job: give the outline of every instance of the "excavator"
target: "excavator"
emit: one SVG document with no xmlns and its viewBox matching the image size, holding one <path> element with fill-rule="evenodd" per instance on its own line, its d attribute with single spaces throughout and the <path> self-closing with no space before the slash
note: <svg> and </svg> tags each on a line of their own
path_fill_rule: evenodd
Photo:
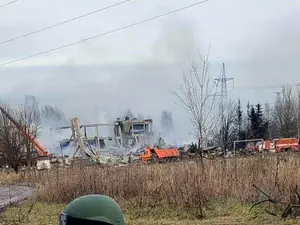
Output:
<svg viewBox="0 0 300 225">
<path fill-rule="evenodd" d="M 38 170 L 46 169 L 50 169 L 51 167 L 50 159 L 51 155 L 46 149 L 45 147 L 41 145 L 39 141 L 23 127 L 7 112 L 4 108 L 0 106 L 0 110 L 15 126 L 33 145 L 37 153 L 37 165 L 36 165 Z"/>
</svg>

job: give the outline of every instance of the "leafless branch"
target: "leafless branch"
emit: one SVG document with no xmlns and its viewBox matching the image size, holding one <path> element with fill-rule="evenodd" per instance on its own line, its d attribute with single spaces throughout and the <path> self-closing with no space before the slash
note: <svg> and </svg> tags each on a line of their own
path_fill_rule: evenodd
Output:
<svg viewBox="0 0 300 225">
<path fill-rule="evenodd" d="M 278 129 L 279 135 L 282 137 L 292 137 L 297 135 L 297 102 L 297 98 L 291 87 L 282 87 L 282 92 L 280 97 L 276 99 L 276 101 L 273 113 L 273 120 L 276 125 Z"/>
<path fill-rule="evenodd" d="M 178 99 L 176 103 L 184 109 L 190 114 L 192 123 L 195 129 L 195 133 L 197 134 L 199 149 L 203 148 L 203 145 L 208 135 L 212 133 L 212 129 L 215 125 L 214 123 L 216 103 L 217 101 L 216 88 L 210 78 L 209 73 L 209 50 L 206 55 L 202 56 L 199 50 L 196 52 L 198 53 L 196 58 L 190 61 L 190 65 L 187 71 L 183 72 L 183 78 L 182 83 L 177 90 L 173 92 L 174 96 Z"/>
<path fill-rule="evenodd" d="M 265 202 L 269 202 L 275 204 L 281 204 L 284 206 L 285 206 L 283 213 L 281 215 L 282 218 L 285 219 L 289 216 L 297 216 L 297 213 L 299 212 L 293 213 L 293 209 L 295 208 L 299 209 L 300 207 L 300 194 L 298 193 L 297 186 L 296 187 L 294 192 L 297 197 L 297 203 L 285 203 L 278 200 L 272 198 L 265 192 L 254 185 L 252 185 L 255 189 L 259 191 L 262 195 L 266 197 L 266 199 L 259 201 L 253 204 L 249 210 L 249 212 L 256 206 Z M 268 213 L 272 215 L 276 216 L 278 215 L 267 210 L 264 210 Z"/>
<path fill-rule="evenodd" d="M 18 172 L 21 165 L 30 165 L 32 160 L 31 156 L 34 151 L 34 148 L 31 142 L 25 134 L 25 133 L 29 134 L 34 138 L 39 135 L 40 119 L 38 112 L 35 112 L 32 108 L 23 106 L 14 107 L 7 104 L 3 102 L 1 105 L 2 109 L 13 119 L 13 121 L 6 115 L 2 111 L 0 114 L 0 151 L 2 162 L 9 165 L 17 172 Z M 16 122 L 19 126 L 18 128 L 14 122 Z M 27 163 L 25 162 L 27 158 Z"/>
</svg>

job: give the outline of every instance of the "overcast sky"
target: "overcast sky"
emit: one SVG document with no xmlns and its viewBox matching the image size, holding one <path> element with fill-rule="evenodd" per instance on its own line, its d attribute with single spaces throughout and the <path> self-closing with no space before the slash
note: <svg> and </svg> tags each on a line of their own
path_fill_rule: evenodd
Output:
<svg viewBox="0 0 300 225">
<path fill-rule="evenodd" d="M 226 62 L 227 76 L 234 78 L 235 90 L 232 83 L 228 83 L 229 95 L 236 100 L 239 96 L 246 103 L 248 99 L 254 104 L 274 101 L 276 89 L 254 89 L 249 87 L 294 83 L 300 81 L 300 53 L 299 49 L 300 39 L 300 1 L 290 0 L 212 0 L 206 3 L 157 20 L 111 34 L 54 52 L 8 65 L 0 68 L 0 93 L 2 99 L 12 102 L 22 102 L 25 94 L 36 95 L 41 104 L 51 103 L 61 107 L 69 117 L 79 116 L 84 122 L 95 122 L 99 120 L 110 120 L 130 108 L 135 112 L 152 117 L 159 123 L 161 110 L 172 110 L 178 134 L 186 136 L 189 130 L 188 118 L 184 111 L 174 104 L 175 99 L 171 92 L 181 81 L 182 71 L 187 69 L 188 61 L 194 57 L 197 48 L 205 53 L 211 44 L 210 60 L 211 64 L 210 76 L 218 78 L 222 62 Z M 132 1 L 100 13 L 30 36 L 8 43 L 0 45 L 0 64 L 111 30 L 144 19 L 194 3 L 192 0 L 132 0 Z M 20 0 L 15 3 L 0 9 L 0 42 L 106 6 L 119 1 L 105 0 L 97 1 L 63 0 L 40 1 Z M 10 1 L 0 0 L 0 5 Z"/>
</svg>

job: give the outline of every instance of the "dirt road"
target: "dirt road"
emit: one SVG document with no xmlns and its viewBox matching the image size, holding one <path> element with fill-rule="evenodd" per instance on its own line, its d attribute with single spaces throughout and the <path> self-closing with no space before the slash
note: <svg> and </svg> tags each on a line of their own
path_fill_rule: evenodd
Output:
<svg viewBox="0 0 300 225">
<path fill-rule="evenodd" d="M 14 204 L 20 202 L 33 195 L 34 191 L 34 189 L 30 187 L 26 186 L 19 186 L 13 185 L 15 186 L 0 186 L 0 212 L 7 206 L 11 204 Z"/>
</svg>

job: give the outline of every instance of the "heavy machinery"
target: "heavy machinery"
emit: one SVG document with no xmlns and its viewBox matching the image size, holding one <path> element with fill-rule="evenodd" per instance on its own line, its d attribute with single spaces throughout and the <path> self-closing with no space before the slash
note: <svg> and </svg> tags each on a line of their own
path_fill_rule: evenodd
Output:
<svg viewBox="0 0 300 225">
<path fill-rule="evenodd" d="M 249 151 L 256 152 L 266 151 L 267 152 L 279 152 L 294 151 L 298 151 L 299 149 L 299 139 L 297 138 L 280 138 L 276 139 L 269 140 L 259 139 L 245 140 L 235 141 L 234 144 L 234 150 L 235 150 L 239 143 L 247 143 L 244 145 L 244 149 Z"/>
<path fill-rule="evenodd" d="M 144 151 L 141 156 L 142 162 L 153 163 L 157 163 L 174 161 L 179 160 L 180 156 L 180 153 L 178 149 L 176 148 L 163 148 L 161 149 L 157 147 L 150 148 L 152 147 L 146 147 Z"/>
<path fill-rule="evenodd" d="M 280 138 L 278 139 L 261 141 L 259 144 L 259 150 L 272 151 L 278 152 L 293 151 L 298 151 L 299 149 L 299 139 L 297 138 Z"/>
<path fill-rule="evenodd" d="M 15 126 L 24 136 L 25 137 L 32 143 L 34 148 L 35 148 L 37 154 L 36 161 L 37 159 L 36 165 L 38 170 L 46 169 L 50 169 L 51 168 L 50 159 L 51 154 L 47 151 L 45 147 L 43 147 L 35 137 L 29 133 L 28 133 L 27 129 L 20 125 L 4 108 L 0 106 L 0 110 Z"/>
<path fill-rule="evenodd" d="M 299 139 L 297 138 L 282 138 L 274 140 L 275 144 L 275 148 L 276 152 L 280 152 L 292 150 L 293 151 L 298 151 L 299 149 Z"/>
</svg>

